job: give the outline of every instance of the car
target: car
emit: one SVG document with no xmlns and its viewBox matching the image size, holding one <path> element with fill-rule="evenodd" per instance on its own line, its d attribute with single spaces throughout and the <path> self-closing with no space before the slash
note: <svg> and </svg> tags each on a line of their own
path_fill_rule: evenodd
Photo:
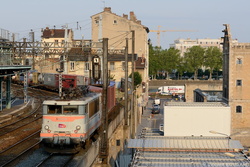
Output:
<svg viewBox="0 0 250 167">
<path fill-rule="evenodd" d="M 159 98 L 155 98 L 153 103 L 156 104 L 160 105 L 160 99 Z"/>
<path fill-rule="evenodd" d="M 159 114 L 160 112 L 160 105 L 156 104 L 154 104 L 152 108 L 152 112 L 150 113 L 155 114 Z"/>
</svg>

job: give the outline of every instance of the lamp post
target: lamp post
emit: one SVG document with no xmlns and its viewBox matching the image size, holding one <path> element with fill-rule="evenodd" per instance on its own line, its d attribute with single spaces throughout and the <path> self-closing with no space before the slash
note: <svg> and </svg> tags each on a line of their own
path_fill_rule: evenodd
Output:
<svg viewBox="0 0 250 167">
<path fill-rule="evenodd" d="M 209 132 L 214 134 L 218 134 L 226 136 L 228 139 L 228 148 L 229 150 L 230 143 L 229 142 L 231 141 L 229 141 L 231 138 L 229 135 L 215 131 L 211 130 Z"/>
</svg>

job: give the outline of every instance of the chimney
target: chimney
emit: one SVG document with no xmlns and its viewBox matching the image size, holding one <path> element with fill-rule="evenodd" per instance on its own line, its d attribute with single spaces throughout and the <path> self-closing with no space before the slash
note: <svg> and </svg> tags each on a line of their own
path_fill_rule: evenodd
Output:
<svg viewBox="0 0 250 167">
<path fill-rule="evenodd" d="M 104 12 L 110 12 L 111 14 L 111 7 L 105 7 L 104 10 Z"/>
<path fill-rule="evenodd" d="M 141 25 L 141 20 L 137 20 L 136 22 Z"/>
<path fill-rule="evenodd" d="M 51 36 L 54 36 L 55 32 L 55 30 L 53 28 L 51 31 Z"/>
<path fill-rule="evenodd" d="M 132 21 L 136 21 L 136 17 L 133 11 L 131 11 L 130 14 L 130 20 Z"/>
<path fill-rule="evenodd" d="M 128 15 L 124 14 L 123 13 L 123 18 L 128 19 Z"/>
</svg>

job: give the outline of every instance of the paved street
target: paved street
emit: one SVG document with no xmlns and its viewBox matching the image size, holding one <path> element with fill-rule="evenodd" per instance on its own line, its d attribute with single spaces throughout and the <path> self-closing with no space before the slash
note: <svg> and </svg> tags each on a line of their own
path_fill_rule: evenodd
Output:
<svg viewBox="0 0 250 167">
<path fill-rule="evenodd" d="M 162 124 L 163 124 L 163 109 L 164 103 L 168 100 L 166 99 L 161 99 L 160 112 L 159 114 L 151 114 L 152 107 L 153 101 L 153 99 L 150 99 L 147 106 L 146 110 L 144 110 L 144 112 L 142 116 L 142 120 L 140 125 L 138 126 L 137 133 L 137 138 L 138 138 L 140 134 L 142 129 L 145 128 L 155 129 L 159 129 L 159 125 Z"/>
</svg>

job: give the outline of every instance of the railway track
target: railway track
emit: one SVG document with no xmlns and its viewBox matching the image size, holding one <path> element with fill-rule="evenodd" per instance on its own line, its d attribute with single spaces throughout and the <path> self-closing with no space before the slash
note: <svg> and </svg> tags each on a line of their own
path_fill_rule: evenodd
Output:
<svg viewBox="0 0 250 167">
<path fill-rule="evenodd" d="M 11 146 L 10 146 L 6 148 L 0 152 L 0 161 L 1 167 L 9 166 L 13 166 L 14 163 L 23 156 L 24 156 L 24 154 L 30 151 L 36 147 L 39 146 L 40 142 L 39 133 L 40 135 L 40 130 L 39 130 L 23 139 L 17 142 Z"/>
<path fill-rule="evenodd" d="M 64 167 L 68 166 L 70 162 L 71 162 L 75 155 L 59 154 L 50 154 L 49 156 L 42 161 L 37 165 L 35 166 L 40 167 L 47 167 L 49 166 L 58 167 L 56 166 L 60 167 Z"/>
<path fill-rule="evenodd" d="M 19 116 L 19 118 L 16 118 L 16 120 L 7 124 L 4 124 L 6 125 L 0 127 L 0 138 L 6 134 L 16 131 L 29 124 L 38 120 L 42 118 L 42 116 L 39 112 L 39 110 L 41 106 L 41 103 L 35 110 L 31 112 L 25 113 L 24 114 Z"/>
</svg>

